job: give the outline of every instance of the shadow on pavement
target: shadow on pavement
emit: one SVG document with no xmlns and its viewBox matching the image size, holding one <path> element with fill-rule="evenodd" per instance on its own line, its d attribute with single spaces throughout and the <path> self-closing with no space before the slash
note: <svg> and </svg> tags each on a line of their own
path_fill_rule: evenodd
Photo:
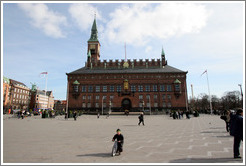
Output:
<svg viewBox="0 0 246 166">
<path fill-rule="evenodd" d="M 226 127 L 210 127 L 210 129 L 224 129 Z"/>
<path fill-rule="evenodd" d="M 233 139 L 233 136 L 227 135 L 225 136 L 216 136 L 214 137 L 221 138 L 225 138 L 232 137 Z"/>
<path fill-rule="evenodd" d="M 200 132 L 203 133 L 228 133 L 225 131 L 202 131 L 204 132 Z"/>
<path fill-rule="evenodd" d="M 94 157 L 99 157 L 108 158 L 112 157 L 111 154 L 112 153 L 93 153 L 91 154 L 77 155 L 77 157 L 89 157 L 87 156 Z"/>
<path fill-rule="evenodd" d="M 171 160 L 170 163 L 242 163 L 243 161 L 243 159 L 226 158 L 194 158 L 186 159 L 188 158 L 185 158 L 181 159 Z"/>
</svg>

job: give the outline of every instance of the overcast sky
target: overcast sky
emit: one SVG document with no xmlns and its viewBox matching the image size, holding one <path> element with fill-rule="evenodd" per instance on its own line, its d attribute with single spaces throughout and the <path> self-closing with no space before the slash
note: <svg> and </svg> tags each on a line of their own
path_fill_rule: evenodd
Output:
<svg viewBox="0 0 246 166">
<path fill-rule="evenodd" d="M 65 99 L 66 95 L 67 79 L 66 74 L 84 66 L 87 54 L 86 49 L 95 12 L 97 21 L 99 40 L 101 44 L 101 59 L 124 59 L 124 43 L 126 42 L 128 59 L 156 59 L 161 57 L 161 50 L 163 46 L 169 65 L 188 72 L 187 77 L 188 95 L 191 96 L 191 90 L 190 85 L 193 84 L 194 94 L 196 97 L 201 93 L 208 93 L 206 75 L 200 76 L 207 68 L 209 79 L 211 94 L 220 97 L 227 91 L 239 90 L 238 84 L 243 84 L 243 79 L 245 39 L 245 26 L 244 17 L 245 13 L 244 2 L 230 3 L 226 2 L 218 3 L 189 3 L 185 2 L 179 3 L 175 2 L 169 3 L 144 3 L 48 3 L 3 3 L 3 75 L 24 83 L 31 88 L 30 82 L 36 83 L 39 89 L 45 89 L 45 79 L 39 76 L 40 72 L 48 71 L 48 90 L 52 90 L 56 99 Z"/>
</svg>

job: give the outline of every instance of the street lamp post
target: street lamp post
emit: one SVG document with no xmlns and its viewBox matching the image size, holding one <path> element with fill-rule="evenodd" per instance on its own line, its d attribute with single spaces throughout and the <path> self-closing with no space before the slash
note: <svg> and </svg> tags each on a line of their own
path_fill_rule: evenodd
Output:
<svg viewBox="0 0 246 166">
<path fill-rule="evenodd" d="M 242 108 L 243 106 L 243 98 L 242 85 L 240 84 L 237 85 L 240 87 L 241 96 L 242 104 Z"/>
<path fill-rule="evenodd" d="M 150 116 L 151 114 L 151 100 L 149 96 L 149 100 L 150 106 L 149 105 L 150 112 Z"/>
<path fill-rule="evenodd" d="M 111 112 L 111 99 L 109 102 L 109 115 Z"/>
<path fill-rule="evenodd" d="M 103 101 L 104 97 L 102 97 L 102 116 L 103 114 Z"/>
<path fill-rule="evenodd" d="M 144 111 L 144 100 L 142 105 L 143 107 L 143 113 Z"/>
</svg>

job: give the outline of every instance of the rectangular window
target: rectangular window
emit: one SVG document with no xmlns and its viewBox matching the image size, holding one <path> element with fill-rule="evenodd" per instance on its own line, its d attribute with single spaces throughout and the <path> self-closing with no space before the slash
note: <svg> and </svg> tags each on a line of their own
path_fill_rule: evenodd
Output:
<svg viewBox="0 0 246 166">
<path fill-rule="evenodd" d="M 163 107 L 166 107 L 166 103 L 163 103 Z"/>
<path fill-rule="evenodd" d="M 93 86 L 89 86 L 88 88 L 88 92 L 93 92 Z"/>
<path fill-rule="evenodd" d="M 153 91 L 156 92 L 158 91 L 157 85 L 153 85 Z"/>
<path fill-rule="evenodd" d="M 158 103 L 154 103 L 154 107 L 158 107 Z"/>
<path fill-rule="evenodd" d="M 143 107 L 143 105 L 140 101 L 139 106 L 139 107 Z"/>
<path fill-rule="evenodd" d="M 138 91 L 141 92 L 143 92 L 143 86 L 141 85 L 138 86 Z"/>
<path fill-rule="evenodd" d="M 88 103 L 87 106 L 89 109 L 91 107 L 91 103 Z"/>
<path fill-rule="evenodd" d="M 114 98 L 114 96 L 112 94 L 110 97 L 111 102 Z"/>
<path fill-rule="evenodd" d="M 14 92 L 16 92 L 16 88 L 14 88 Z"/>
<path fill-rule="evenodd" d="M 100 86 L 96 86 L 96 92 L 100 92 Z"/>
<path fill-rule="evenodd" d="M 86 86 L 82 86 L 82 92 L 86 92 Z"/>
<path fill-rule="evenodd" d="M 167 91 L 170 92 L 172 91 L 172 89 L 171 85 L 167 85 Z"/>
<path fill-rule="evenodd" d="M 156 100 L 157 99 L 157 95 L 154 95 L 154 99 Z"/>
<path fill-rule="evenodd" d="M 96 96 L 96 100 L 99 100 L 100 96 Z"/>
<path fill-rule="evenodd" d="M 139 95 L 139 99 L 143 99 L 143 95 Z"/>
<path fill-rule="evenodd" d="M 164 93 L 162 96 L 162 100 L 165 100 L 166 96 Z"/>
<path fill-rule="evenodd" d="M 167 95 L 167 97 L 170 101 L 171 98 L 171 95 Z"/>
<path fill-rule="evenodd" d="M 169 101 L 168 105 L 169 109 L 171 107 L 171 103 Z"/>
<path fill-rule="evenodd" d="M 175 91 L 179 92 L 180 90 L 180 84 L 175 84 Z"/>
<path fill-rule="evenodd" d="M 110 85 L 110 92 L 114 92 L 115 88 L 114 85 Z"/>
<path fill-rule="evenodd" d="M 86 107 L 86 103 L 82 103 L 82 107 L 85 108 Z"/>
<path fill-rule="evenodd" d="M 146 107 L 150 107 L 150 103 L 147 103 Z"/>
<path fill-rule="evenodd" d="M 95 103 L 95 107 L 98 108 L 99 108 L 99 103 Z"/>
<path fill-rule="evenodd" d="M 121 85 L 117 85 L 117 92 L 121 92 Z"/>
<path fill-rule="evenodd" d="M 103 92 L 107 92 L 107 86 L 103 86 Z"/>
<path fill-rule="evenodd" d="M 145 87 L 145 91 L 148 92 L 150 92 L 150 85 L 146 85 Z"/>
<path fill-rule="evenodd" d="M 160 91 L 163 92 L 165 91 L 165 85 L 160 85 Z"/>
<path fill-rule="evenodd" d="M 150 95 L 146 95 L 146 99 L 149 100 L 150 99 Z"/>
<path fill-rule="evenodd" d="M 73 86 L 74 92 L 78 92 L 78 87 L 79 89 L 78 85 L 75 85 Z"/>
<path fill-rule="evenodd" d="M 89 101 L 90 99 L 91 101 L 91 96 L 87 96 Z"/>
<path fill-rule="evenodd" d="M 131 90 L 132 92 L 136 92 L 136 86 L 135 85 L 131 85 Z"/>
<path fill-rule="evenodd" d="M 103 100 L 106 100 L 107 98 L 107 96 L 103 96 Z"/>
<path fill-rule="evenodd" d="M 86 98 L 85 94 L 83 97 L 82 95 L 82 99 L 85 100 Z"/>
</svg>

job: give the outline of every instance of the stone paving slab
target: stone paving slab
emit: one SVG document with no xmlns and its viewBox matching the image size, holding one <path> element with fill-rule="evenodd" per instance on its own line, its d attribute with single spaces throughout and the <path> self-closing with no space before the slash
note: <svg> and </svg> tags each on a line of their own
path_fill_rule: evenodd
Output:
<svg viewBox="0 0 246 166">
<path fill-rule="evenodd" d="M 145 116 L 145 126 L 137 126 L 138 120 L 137 116 L 111 116 L 108 118 L 102 116 L 98 119 L 92 115 L 87 115 L 79 116 L 76 122 L 73 119 L 65 120 L 63 116 L 59 116 L 54 119 L 42 119 L 38 116 L 30 117 L 23 119 L 12 118 L 8 115 L 4 115 L 3 119 L 3 162 L 6 163 L 242 163 L 244 159 L 233 159 L 233 138 L 225 130 L 225 122 L 215 115 L 201 115 L 200 117 L 188 119 L 174 120 L 168 116 L 164 115 L 152 116 Z M 124 150 L 121 156 L 111 157 L 111 151 L 113 144 L 111 140 L 117 128 L 121 129 L 125 139 Z M 240 150 L 241 155 L 243 156 L 243 143 Z"/>
</svg>

